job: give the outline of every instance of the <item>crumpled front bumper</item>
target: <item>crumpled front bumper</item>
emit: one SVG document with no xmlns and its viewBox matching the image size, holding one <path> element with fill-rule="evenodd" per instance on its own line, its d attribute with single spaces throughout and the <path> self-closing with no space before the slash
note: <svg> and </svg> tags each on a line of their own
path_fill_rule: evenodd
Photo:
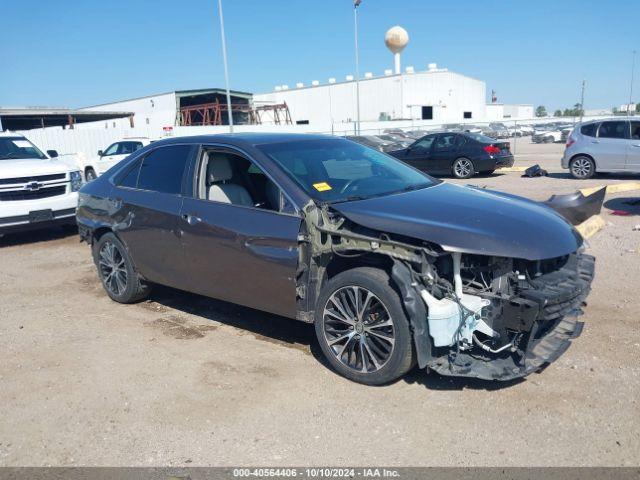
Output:
<svg viewBox="0 0 640 480">
<path fill-rule="evenodd" d="M 428 367 L 442 375 L 472 377 L 489 380 L 507 381 L 523 377 L 540 370 L 557 359 L 569 348 L 571 341 L 581 334 L 584 324 L 577 319 L 583 314 L 582 309 L 595 273 L 595 257 L 584 254 L 576 254 L 576 264 L 571 272 L 558 271 L 552 284 L 546 285 L 535 291 L 539 301 L 540 309 L 525 345 L 521 345 L 522 354 L 512 353 L 490 359 L 482 358 L 463 352 L 453 358 L 439 358 Z"/>
</svg>

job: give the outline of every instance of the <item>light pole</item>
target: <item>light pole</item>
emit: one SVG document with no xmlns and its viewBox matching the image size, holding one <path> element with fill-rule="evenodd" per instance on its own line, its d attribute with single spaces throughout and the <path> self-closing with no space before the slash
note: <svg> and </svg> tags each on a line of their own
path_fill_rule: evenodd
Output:
<svg viewBox="0 0 640 480">
<path fill-rule="evenodd" d="M 354 32 L 355 54 L 356 85 L 356 129 L 357 135 L 360 135 L 360 102 L 359 79 L 360 78 L 359 71 L 359 59 L 358 36 L 358 16 L 357 18 L 358 7 L 361 3 L 361 0 L 354 0 Z"/>
<path fill-rule="evenodd" d="M 585 84 L 585 80 L 583 80 L 582 83 L 581 93 L 580 108 L 580 122 L 581 124 L 583 120 L 584 110 L 584 100 Z"/>
<path fill-rule="evenodd" d="M 222 0 L 218 0 L 219 19 L 220 23 L 221 41 L 222 49 L 225 80 L 226 92 L 228 115 L 229 129 L 230 133 L 233 133 L 233 115 L 231 103 L 231 96 L 229 86 L 229 80 L 227 60 L 226 42 L 225 37 L 224 24 L 222 4 Z"/>
<path fill-rule="evenodd" d="M 632 55 L 632 64 L 631 73 L 630 88 L 629 101 L 627 107 L 627 116 L 630 116 L 632 100 L 633 92 L 634 73 L 635 67 L 635 62 L 636 50 L 633 50 Z"/>
</svg>

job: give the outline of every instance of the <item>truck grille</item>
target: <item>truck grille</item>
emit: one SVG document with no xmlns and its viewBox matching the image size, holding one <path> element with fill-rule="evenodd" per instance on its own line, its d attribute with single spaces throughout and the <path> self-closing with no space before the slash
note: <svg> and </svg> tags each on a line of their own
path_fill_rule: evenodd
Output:
<svg viewBox="0 0 640 480">
<path fill-rule="evenodd" d="M 56 185 L 58 186 L 43 187 L 38 190 L 31 191 L 29 190 L 20 190 L 0 191 L 0 201 L 11 201 L 30 200 L 39 199 L 63 195 L 66 193 L 66 185 Z"/>
<path fill-rule="evenodd" d="M 64 180 L 66 175 L 67 174 L 62 173 L 60 174 L 55 174 L 35 176 L 0 179 L 0 185 L 9 185 L 22 184 L 31 182 L 35 181 L 42 182 L 56 180 Z"/>
</svg>

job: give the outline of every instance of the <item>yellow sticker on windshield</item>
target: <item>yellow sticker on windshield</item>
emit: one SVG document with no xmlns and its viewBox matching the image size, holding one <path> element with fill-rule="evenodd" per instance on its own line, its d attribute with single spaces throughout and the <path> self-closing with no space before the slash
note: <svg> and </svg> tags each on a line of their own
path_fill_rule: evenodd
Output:
<svg viewBox="0 0 640 480">
<path fill-rule="evenodd" d="M 321 192 L 331 190 L 332 188 L 328 183 L 324 182 L 319 182 L 321 183 L 317 183 L 313 184 L 313 186 L 317 191 Z"/>
</svg>

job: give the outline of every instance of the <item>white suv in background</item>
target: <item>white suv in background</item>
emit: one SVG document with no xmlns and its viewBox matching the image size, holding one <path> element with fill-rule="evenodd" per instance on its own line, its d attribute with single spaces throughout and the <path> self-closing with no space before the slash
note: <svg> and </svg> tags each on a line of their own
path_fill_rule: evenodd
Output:
<svg viewBox="0 0 640 480">
<path fill-rule="evenodd" d="M 84 174 L 87 181 L 93 180 L 124 159 L 131 154 L 149 144 L 150 140 L 144 137 L 136 137 L 132 138 L 127 138 L 112 144 L 103 151 L 99 149 L 97 157 L 85 163 L 84 168 Z"/>
<path fill-rule="evenodd" d="M 565 151 L 561 162 L 562 168 L 569 169 L 574 178 L 585 179 L 592 177 L 596 172 L 619 172 L 640 173 L 640 119 L 619 117 L 614 119 L 597 120 L 585 122 L 576 126 L 567 139 Z"/>
<path fill-rule="evenodd" d="M 48 227 L 54 225 L 75 224 L 75 214 L 78 201 L 78 191 L 82 185 L 82 176 L 80 171 L 58 160 L 56 151 L 50 150 L 45 154 L 23 136 L 12 132 L 0 132 L 0 236 L 8 232 Z"/>
</svg>

